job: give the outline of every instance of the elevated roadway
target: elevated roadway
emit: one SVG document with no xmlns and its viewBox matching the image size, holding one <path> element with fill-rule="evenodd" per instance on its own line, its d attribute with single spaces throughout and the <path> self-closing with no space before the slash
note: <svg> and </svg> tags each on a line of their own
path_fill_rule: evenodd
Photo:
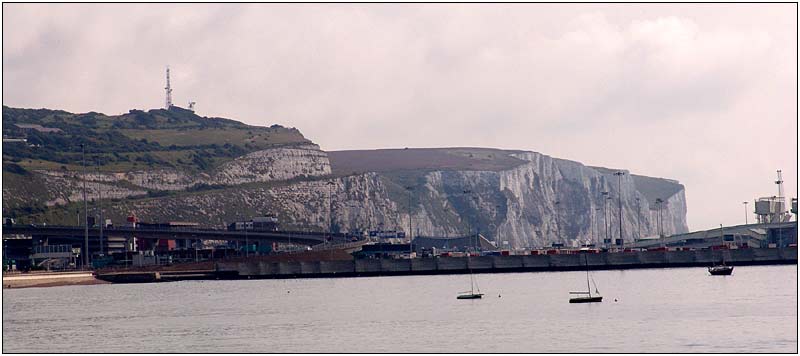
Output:
<svg viewBox="0 0 800 356">
<path fill-rule="evenodd" d="M 325 242 L 327 237 L 331 236 L 334 242 L 340 242 L 349 241 L 350 235 L 337 233 L 333 234 L 314 232 L 270 231 L 235 231 L 208 229 L 185 229 L 181 228 L 163 229 L 144 229 L 128 227 L 103 228 L 104 237 L 112 236 L 117 237 L 144 239 L 179 239 L 198 240 L 257 241 L 288 243 L 311 246 Z M 84 227 L 76 226 L 49 226 L 27 225 L 4 225 L 1 231 L 5 240 L 19 235 L 28 235 L 37 238 L 53 238 L 76 239 L 83 242 L 84 234 Z M 93 241 L 98 240 L 100 233 L 99 228 L 89 228 L 89 239 Z"/>
<path fill-rule="evenodd" d="M 781 242 L 785 245 L 797 242 L 797 221 L 779 223 L 738 225 L 673 235 L 662 238 L 655 237 L 643 239 L 636 242 L 626 242 L 625 247 L 642 248 L 658 247 L 663 244 L 670 247 L 682 247 L 705 248 L 712 246 L 721 245 L 727 242 L 739 244 L 747 244 L 751 247 L 760 247 L 768 242 Z M 733 238 L 728 241 L 723 241 L 723 236 Z"/>
</svg>

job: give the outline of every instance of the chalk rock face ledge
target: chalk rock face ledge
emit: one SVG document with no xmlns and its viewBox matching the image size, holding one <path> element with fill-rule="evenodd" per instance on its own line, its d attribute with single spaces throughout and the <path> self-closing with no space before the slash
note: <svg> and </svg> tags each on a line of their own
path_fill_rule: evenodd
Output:
<svg viewBox="0 0 800 356">
<path fill-rule="evenodd" d="M 87 199 L 96 200 L 101 197 L 105 199 L 121 199 L 145 196 L 148 190 L 155 191 L 183 191 L 201 184 L 217 186 L 232 186 L 249 183 L 265 183 L 277 181 L 284 181 L 301 178 L 305 179 L 330 175 L 331 171 L 327 155 L 315 144 L 304 144 L 256 151 L 227 162 L 210 172 L 190 173 L 175 169 L 157 169 L 110 173 L 105 172 L 101 173 L 88 171 L 85 175 L 86 180 L 93 183 L 87 186 Z M 83 173 L 57 170 L 37 170 L 32 172 L 36 180 L 40 181 L 42 186 L 47 188 L 45 205 L 50 206 L 81 201 Z M 4 202 L 17 197 L 24 198 L 24 193 L 12 186 L 4 187 Z"/>
<path fill-rule="evenodd" d="M 620 180 L 613 174 L 616 170 L 586 166 L 572 161 L 557 159 L 539 153 L 518 151 L 508 154 L 520 161 L 513 167 L 491 170 L 473 170 L 453 169 L 416 172 L 377 172 L 384 179 L 368 180 L 367 186 L 347 184 L 347 179 L 338 179 L 333 197 L 332 219 L 334 227 L 351 231 L 381 225 L 424 236 L 454 236 L 479 232 L 500 246 L 517 247 L 545 246 L 555 242 L 573 245 L 584 243 L 602 243 L 604 238 L 618 239 L 621 215 L 622 235 L 626 243 L 642 237 L 658 234 L 657 217 L 661 206 L 662 229 L 665 234 L 687 232 L 685 199 L 683 186 L 672 180 L 632 175 L 627 170 Z M 355 199 L 354 189 L 365 189 L 374 195 L 371 200 Z M 385 210 L 380 207 L 393 207 L 400 211 Z"/>
<path fill-rule="evenodd" d="M 210 227 L 222 227 L 229 222 L 267 213 L 278 215 L 283 229 L 298 230 L 353 232 L 381 229 L 413 232 L 413 236 L 461 236 L 478 232 L 501 247 L 543 247 L 555 242 L 571 246 L 587 243 L 601 244 L 605 238 L 618 239 L 621 215 L 623 240 L 629 243 L 637 238 L 657 235 L 660 208 L 663 234 L 687 232 L 684 186 L 673 180 L 633 175 L 627 172 L 619 179 L 610 168 L 594 167 L 533 152 L 480 149 L 413 149 L 408 151 L 427 151 L 421 157 L 430 157 L 436 164 L 416 159 L 411 163 L 401 161 L 404 156 L 413 157 L 421 152 L 393 153 L 384 157 L 382 150 L 366 152 L 355 161 L 343 161 L 339 152 L 324 152 L 313 146 L 255 152 L 227 163 L 209 175 L 193 177 L 172 173 L 145 172 L 150 178 L 131 179 L 130 174 L 117 176 L 99 175 L 89 179 L 111 183 L 124 180 L 143 189 L 170 190 L 200 182 L 225 187 L 220 189 L 142 199 L 131 198 L 105 204 L 106 215 L 119 222 L 132 212 L 144 221 L 192 220 Z M 78 184 L 71 184 L 69 200 L 76 201 Z M 493 157 L 482 161 L 478 156 Z"/>
</svg>

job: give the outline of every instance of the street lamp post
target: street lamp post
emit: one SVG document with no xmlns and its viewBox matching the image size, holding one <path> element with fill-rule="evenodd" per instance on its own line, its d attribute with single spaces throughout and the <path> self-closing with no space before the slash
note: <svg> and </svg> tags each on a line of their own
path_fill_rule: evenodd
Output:
<svg viewBox="0 0 800 356">
<path fill-rule="evenodd" d="M 608 223 L 607 218 L 608 220 L 607 211 L 607 203 L 608 199 L 610 199 L 608 191 L 604 191 L 602 192 L 601 192 L 603 201 L 604 233 L 603 245 L 607 248 L 608 248 Z"/>
<path fill-rule="evenodd" d="M 559 224 L 559 213 L 558 215 L 559 209 L 560 201 L 556 200 L 554 204 L 555 206 L 556 234 L 556 238 L 555 240 L 557 241 L 561 239 Z"/>
<path fill-rule="evenodd" d="M 640 225 L 641 212 L 640 205 L 640 198 L 638 197 L 636 197 L 637 209 L 637 236 L 636 241 L 640 240 L 641 238 Z"/>
<path fill-rule="evenodd" d="M 495 223 L 495 230 L 496 238 L 495 238 L 499 245 L 504 246 L 503 243 L 504 242 L 501 237 L 500 232 L 499 225 L 498 227 Z M 501 207 L 501 205 L 496 205 L 497 212 L 499 212 L 499 210 Z"/>
<path fill-rule="evenodd" d="M 743 203 L 745 212 L 745 216 L 746 226 L 748 223 L 748 213 L 747 206 L 748 202 L 746 201 L 744 202 Z"/>
<path fill-rule="evenodd" d="M 613 174 L 618 176 L 618 206 L 619 228 L 619 244 L 621 248 L 624 248 L 623 228 L 622 211 L 622 207 L 621 198 L 622 194 L 621 185 L 621 178 L 625 173 L 622 171 L 618 171 Z"/>
<path fill-rule="evenodd" d="M 613 220 L 612 219 L 613 212 L 609 206 L 608 210 L 608 222 L 607 227 L 608 233 L 608 242 L 610 246 L 610 248 L 613 247 L 613 242 L 614 238 L 612 230 L 611 232 Z M 610 203 L 613 199 L 610 195 L 606 197 L 606 204 Z"/>
<path fill-rule="evenodd" d="M 411 186 L 407 186 L 405 187 L 408 192 L 408 208 L 409 230 L 409 259 L 413 251 L 413 238 L 412 217 L 412 212 L 411 214 L 412 206 L 412 192 L 414 188 Z"/>
<path fill-rule="evenodd" d="M 600 248 L 601 244 L 599 240 L 600 240 L 600 235 L 595 231 L 600 228 L 599 227 L 600 223 L 599 221 L 595 221 L 592 225 L 593 233 L 593 237 L 596 242 L 597 249 L 598 248 Z M 597 207 L 595 209 L 596 214 L 595 215 L 599 217 L 599 214 L 602 209 L 603 208 Z"/>
<path fill-rule="evenodd" d="M 591 228 L 591 234 L 589 240 L 590 244 L 591 243 L 592 239 L 596 238 L 595 231 L 595 219 L 592 218 L 592 214 L 595 209 L 592 209 L 594 208 L 590 206 L 589 211 L 590 220 Z"/>
<path fill-rule="evenodd" d="M 328 185 L 329 189 L 329 196 L 328 194 L 329 199 L 328 220 L 328 238 L 326 239 L 326 243 L 330 246 L 332 243 L 332 232 L 333 228 L 332 223 L 332 190 L 334 184 L 336 184 L 332 181 L 328 181 L 326 184 Z"/>
<path fill-rule="evenodd" d="M 663 201 L 661 198 L 657 198 L 656 201 L 658 211 L 657 216 L 657 228 L 659 236 L 662 242 L 662 247 L 664 247 L 664 237 L 662 229 L 662 218 L 661 213 L 662 209 L 661 209 Z"/>
<path fill-rule="evenodd" d="M 103 240 L 103 231 L 105 223 L 103 214 L 102 199 L 102 185 L 98 179 L 98 199 L 99 217 L 100 223 L 99 238 L 99 242 L 100 254 L 105 255 L 104 251 Z M 97 165 L 97 170 L 98 178 L 100 173 L 100 162 L 98 158 Z"/>
<path fill-rule="evenodd" d="M 475 216 L 472 222 L 469 221 L 472 219 L 467 218 L 467 235 L 470 236 L 470 241 L 472 236 L 472 225 L 475 225 L 475 243 L 474 250 L 477 252 L 479 243 L 478 238 L 478 220 L 477 203 L 478 205 L 477 199 L 472 195 L 472 191 L 468 189 L 464 189 L 464 195 L 467 199 L 467 203 L 471 199 L 475 200 L 475 206 L 476 204 L 475 212 Z"/>
<path fill-rule="evenodd" d="M 84 219 L 83 223 L 85 228 L 84 231 L 84 248 L 85 246 L 84 255 L 84 268 L 89 268 L 89 255 L 88 226 L 88 203 L 86 195 L 86 175 L 85 152 L 85 145 L 81 143 L 82 155 L 82 168 L 83 172 L 82 176 L 83 186 L 84 213 Z"/>
</svg>

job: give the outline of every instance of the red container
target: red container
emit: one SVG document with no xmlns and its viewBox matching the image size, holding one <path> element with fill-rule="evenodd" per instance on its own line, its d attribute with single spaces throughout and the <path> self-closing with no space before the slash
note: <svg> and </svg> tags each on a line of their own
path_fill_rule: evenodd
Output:
<svg viewBox="0 0 800 356">
<path fill-rule="evenodd" d="M 504 250 L 505 251 L 501 251 L 501 255 L 504 256 L 508 256 L 510 255 L 510 251 Z"/>
<path fill-rule="evenodd" d="M 171 251 L 175 249 L 176 245 L 176 244 L 175 240 L 171 240 L 162 239 L 158 240 L 158 243 L 155 248 L 159 251 Z"/>
</svg>

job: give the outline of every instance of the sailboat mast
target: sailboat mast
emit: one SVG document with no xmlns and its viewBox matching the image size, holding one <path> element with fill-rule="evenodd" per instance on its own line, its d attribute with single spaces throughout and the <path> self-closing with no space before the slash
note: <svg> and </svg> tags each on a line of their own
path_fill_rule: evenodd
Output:
<svg viewBox="0 0 800 356">
<path fill-rule="evenodd" d="M 589 257 L 585 256 L 587 271 L 586 269 L 587 275 L 587 290 L 589 294 L 589 297 L 591 297 L 591 290 L 589 282 L 589 273 L 588 262 L 588 258 Z"/>
<path fill-rule="evenodd" d="M 471 294 L 474 294 L 474 276 L 471 272 L 470 276 L 471 278 Z"/>
</svg>

